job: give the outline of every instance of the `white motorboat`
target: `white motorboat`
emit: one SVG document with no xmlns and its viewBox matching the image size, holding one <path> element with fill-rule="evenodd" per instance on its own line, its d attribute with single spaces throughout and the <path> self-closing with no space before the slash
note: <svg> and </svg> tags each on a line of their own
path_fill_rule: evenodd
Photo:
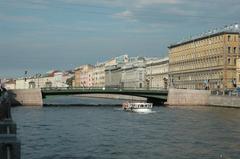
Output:
<svg viewBox="0 0 240 159">
<path fill-rule="evenodd" d="M 142 113 L 148 113 L 152 111 L 152 108 L 153 104 L 151 103 L 143 103 L 145 102 L 134 103 L 126 102 L 125 104 L 124 102 L 122 106 L 123 110 L 128 111 Z"/>
</svg>

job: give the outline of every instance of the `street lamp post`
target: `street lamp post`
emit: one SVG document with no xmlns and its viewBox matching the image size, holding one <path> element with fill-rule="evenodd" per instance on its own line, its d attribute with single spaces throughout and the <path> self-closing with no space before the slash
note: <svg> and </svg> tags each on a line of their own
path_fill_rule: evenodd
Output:
<svg viewBox="0 0 240 159">
<path fill-rule="evenodd" d="M 38 72 L 36 75 L 38 83 L 38 88 L 40 88 L 40 84 L 39 79 L 41 76 L 40 72 L 39 74 Z"/>
<path fill-rule="evenodd" d="M 26 88 L 27 75 L 27 71 L 25 71 L 24 74 L 24 89 L 26 89 L 25 86 Z"/>
<path fill-rule="evenodd" d="M 151 61 L 150 68 L 150 78 L 151 88 L 152 90 L 152 63 Z"/>
</svg>

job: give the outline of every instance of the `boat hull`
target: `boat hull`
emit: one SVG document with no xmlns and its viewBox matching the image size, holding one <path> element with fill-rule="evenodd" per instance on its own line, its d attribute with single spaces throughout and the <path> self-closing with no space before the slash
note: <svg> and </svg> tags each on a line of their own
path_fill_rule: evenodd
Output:
<svg viewBox="0 0 240 159">
<path fill-rule="evenodd" d="M 134 109 L 131 111 L 138 113 L 149 113 L 153 111 L 150 109 Z"/>
<path fill-rule="evenodd" d="M 152 109 L 141 109 L 137 108 L 139 109 L 123 109 L 123 110 L 131 112 L 142 113 L 148 113 L 152 112 Z"/>
</svg>

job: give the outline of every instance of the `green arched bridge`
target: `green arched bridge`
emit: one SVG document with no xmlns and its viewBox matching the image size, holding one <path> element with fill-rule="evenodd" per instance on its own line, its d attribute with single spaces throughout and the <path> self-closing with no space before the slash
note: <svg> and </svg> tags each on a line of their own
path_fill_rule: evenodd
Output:
<svg viewBox="0 0 240 159">
<path fill-rule="evenodd" d="M 134 96 L 147 98 L 148 102 L 151 102 L 155 104 L 160 104 L 164 103 L 167 99 L 168 91 L 165 89 L 146 89 L 140 88 L 142 89 L 136 88 L 96 88 L 90 87 L 92 88 L 74 87 L 67 87 L 69 88 L 62 87 L 59 87 L 55 88 L 43 88 L 41 89 L 42 95 L 43 97 L 57 95 L 65 95 L 84 94 L 116 94 Z"/>
</svg>

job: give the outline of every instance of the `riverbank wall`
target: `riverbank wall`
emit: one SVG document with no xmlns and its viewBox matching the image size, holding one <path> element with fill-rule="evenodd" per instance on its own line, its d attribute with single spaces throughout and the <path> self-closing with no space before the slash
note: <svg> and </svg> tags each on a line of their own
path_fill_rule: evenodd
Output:
<svg viewBox="0 0 240 159">
<path fill-rule="evenodd" d="M 206 90 L 199 90 L 181 89 L 176 89 L 170 88 L 168 94 L 167 105 L 174 106 L 204 106 L 208 105 L 208 97 L 210 96 L 211 92 Z"/>
<path fill-rule="evenodd" d="M 16 89 L 14 90 L 10 90 L 8 91 L 10 95 L 11 101 L 11 105 L 14 106 L 43 106 L 43 101 L 42 96 L 41 89 Z"/>
<path fill-rule="evenodd" d="M 167 102 L 166 104 L 170 106 L 212 106 L 223 107 L 236 108 L 240 108 L 240 97 L 232 96 L 212 95 L 211 96 L 211 91 L 207 90 L 199 90 L 181 89 L 169 89 L 168 97 Z"/>
<path fill-rule="evenodd" d="M 209 96 L 208 103 L 211 106 L 226 107 L 236 108 L 240 108 L 240 97 L 234 96 L 224 96 L 220 95 L 218 96 L 214 95 L 210 95 L 212 96 Z"/>
</svg>

